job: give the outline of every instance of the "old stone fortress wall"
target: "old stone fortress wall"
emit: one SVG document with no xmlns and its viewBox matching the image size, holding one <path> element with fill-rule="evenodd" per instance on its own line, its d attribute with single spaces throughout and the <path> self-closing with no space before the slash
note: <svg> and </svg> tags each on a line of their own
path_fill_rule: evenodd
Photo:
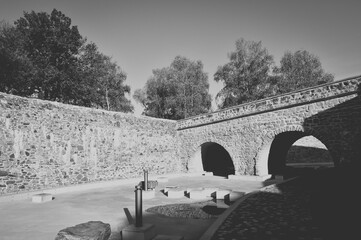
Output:
<svg viewBox="0 0 361 240">
<path fill-rule="evenodd" d="M 286 94 L 179 121 L 174 121 L 93 109 L 34 99 L 26 98 L 0 93 L 0 195 L 5 195 L 66 186 L 120 179 L 127 179 L 141 176 L 144 168 L 154 175 L 202 171 L 205 159 L 202 159 L 202 146 L 212 144 L 221 145 L 229 154 L 235 175 L 255 175 L 260 176 L 268 174 L 285 162 L 273 160 L 283 158 L 282 153 L 287 152 L 292 143 L 304 136 L 313 135 L 324 144 L 330 152 L 335 165 L 356 160 L 360 148 L 355 142 L 361 135 L 361 103 L 359 94 L 360 76 Z"/>
<path fill-rule="evenodd" d="M 0 193 L 5 194 L 66 186 L 91 182 L 130 178 L 140 176 L 145 168 L 154 174 L 162 174 L 181 171 L 180 166 L 176 161 L 177 155 L 175 121 L 164 120 L 146 117 L 138 117 L 128 114 L 93 109 L 34 99 L 29 99 L 0 93 Z"/>
</svg>

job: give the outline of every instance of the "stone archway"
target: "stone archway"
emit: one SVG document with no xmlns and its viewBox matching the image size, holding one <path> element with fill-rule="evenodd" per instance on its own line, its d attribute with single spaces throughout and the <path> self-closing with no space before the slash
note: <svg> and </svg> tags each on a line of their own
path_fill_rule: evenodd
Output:
<svg viewBox="0 0 361 240">
<path fill-rule="evenodd" d="M 213 142 L 206 142 L 201 144 L 193 155 L 189 164 L 188 167 L 189 172 L 200 172 L 204 171 L 213 173 L 213 175 L 220 176 L 226 176 L 235 174 L 235 168 L 231 157 L 227 150 L 221 145 L 217 143 Z"/>
<path fill-rule="evenodd" d="M 320 140 L 312 135 L 308 135 L 301 138 L 295 141 L 288 151 L 286 158 L 286 166 L 312 166 L 317 167 L 326 166 L 324 167 L 334 166 L 334 162 L 328 149 Z"/>
<path fill-rule="evenodd" d="M 275 175 L 279 174 L 281 175 L 285 173 L 286 169 L 286 163 L 294 156 L 290 156 L 291 154 L 295 154 L 294 150 L 296 149 L 304 151 L 304 153 L 317 155 L 321 152 L 326 153 L 327 160 L 332 162 L 332 158 L 326 147 L 321 140 L 313 136 L 302 131 L 292 130 L 290 131 L 285 131 L 277 134 L 274 138 L 272 142 L 269 147 L 268 164 L 268 170 L 269 174 Z M 315 147 L 300 147 L 296 145 L 294 147 L 294 143 L 298 142 L 298 140 L 307 138 L 313 138 L 325 147 L 323 149 L 319 149 Z M 298 164 L 306 166 L 310 164 L 308 159 L 298 159 Z M 318 156 L 314 156 L 315 158 L 320 157 Z M 297 156 L 302 158 L 302 153 L 301 156 Z"/>
</svg>

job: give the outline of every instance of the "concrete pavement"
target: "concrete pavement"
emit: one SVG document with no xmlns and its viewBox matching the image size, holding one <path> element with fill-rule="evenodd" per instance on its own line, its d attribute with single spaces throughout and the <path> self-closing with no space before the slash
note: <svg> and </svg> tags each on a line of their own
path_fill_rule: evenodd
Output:
<svg viewBox="0 0 361 240">
<path fill-rule="evenodd" d="M 133 217 L 135 210 L 135 200 L 134 188 L 142 179 L 138 178 L 112 182 L 111 184 L 105 182 L 81 186 L 53 191 L 54 200 L 42 203 L 32 203 L 30 193 L 15 200 L 3 198 L 0 202 L 0 240 L 47 240 L 54 239 L 58 231 L 64 228 L 88 221 L 102 221 L 111 225 L 112 234 L 110 240 L 120 240 L 119 232 L 129 224 L 123 208 L 128 208 Z M 176 235 L 184 236 L 185 240 L 197 240 L 217 218 L 204 219 L 174 218 L 144 211 L 150 207 L 169 204 L 198 202 L 201 200 L 191 199 L 186 197 L 176 198 L 168 198 L 161 190 L 168 186 L 175 186 L 187 188 L 214 187 L 242 192 L 250 192 L 265 186 L 261 180 L 252 180 L 248 181 L 236 179 L 229 179 L 213 176 L 179 175 L 168 175 L 169 182 L 160 182 L 156 188 L 155 199 L 143 199 L 143 222 L 155 224 L 157 234 Z M 149 175 L 149 180 L 157 180 L 158 176 Z"/>
</svg>

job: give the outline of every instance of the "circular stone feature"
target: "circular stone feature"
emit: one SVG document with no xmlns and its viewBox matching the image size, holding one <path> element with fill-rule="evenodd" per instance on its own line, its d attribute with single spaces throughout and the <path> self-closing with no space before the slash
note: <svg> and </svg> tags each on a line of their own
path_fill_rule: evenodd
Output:
<svg viewBox="0 0 361 240">
<path fill-rule="evenodd" d="M 154 213 L 164 215 L 170 217 L 181 218 L 204 219 L 217 218 L 220 214 L 224 212 L 225 209 L 218 209 L 213 201 L 207 201 L 203 202 L 199 202 L 190 204 L 172 204 L 152 207 L 147 209 L 146 212 Z"/>
</svg>

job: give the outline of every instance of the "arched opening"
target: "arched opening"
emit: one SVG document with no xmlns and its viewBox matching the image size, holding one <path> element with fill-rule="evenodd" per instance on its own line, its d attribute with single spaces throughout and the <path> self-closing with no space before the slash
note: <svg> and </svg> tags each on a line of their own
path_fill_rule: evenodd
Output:
<svg viewBox="0 0 361 240">
<path fill-rule="evenodd" d="M 220 176 L 226 176 L 230 175 L 235 174 L 235 168 L 232 160 L 228 152 L 220 145 L 216 143 L 212 142 L 207 142 L 201 145 L 201 156 L 203 168 L 203 170 L 209 172 L 213 172 L 213 175 Z"/>
<path fill-rule="evenodd" d="M 307 136 L 301 138 L 294 142 L 288 151 L 286 158 L 286 166 L 333 166 L 332 158 L 326 146 L 318 139 L 311 135 Z"/>
<path fill-rule="evenodd" d="M 318 139 L 313 136 L 297 131 L 291 131 L 278 134 L 274 139 L 271 145 L 268 160 L 268 165 L 269 173 L 273 175 L 295 175 L 309 172 L 309 171 L 319 167 L 328 167 L 333 166 L 332 158 L 326 146 Z"/>
</svg>

